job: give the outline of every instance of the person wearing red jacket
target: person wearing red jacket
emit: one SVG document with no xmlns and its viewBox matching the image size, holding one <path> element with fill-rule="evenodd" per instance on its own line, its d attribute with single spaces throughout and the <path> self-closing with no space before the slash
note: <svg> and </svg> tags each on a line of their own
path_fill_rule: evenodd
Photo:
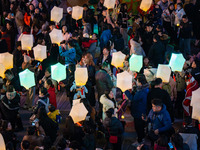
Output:
<svg viewBox="0 0 200 150">
<path fill-rule="evenodd" d="M 47 82 L 47 87 L 49 95 L 49 100 L 51 105 L 53 105 L 56 109 L 57 107 L 56 97 L 55 88 L 53 84 L 51 79 L 48 79 Z"/>
</svg>

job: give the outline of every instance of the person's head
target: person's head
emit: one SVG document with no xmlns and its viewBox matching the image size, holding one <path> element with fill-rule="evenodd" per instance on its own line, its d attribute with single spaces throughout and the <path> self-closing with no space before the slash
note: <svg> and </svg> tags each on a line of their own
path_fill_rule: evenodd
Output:
<svg viewBox="0 0 200 150">
<path fill-rule="evenodd" d="M 154 99 L 150 102 L 152 103 L 152 108 L 153 112 L 160 112 L 162 109 L 163 103 L 161 99 Z"/>
<path fill-rule="evenodd" d="M 127 12 L 127 4 L 126 3 L 122 3 L 121 5 L 120 12 Z"/>
<path fill-rule="evenodd" d="M 34 126 L 29 126 L 27 129 L 27 135 L 34 135 L 36 130 L 36 127 Z"/>
<path fill-rule="evenodd" d="M 114 97 L 114 92 L 113 94 L 112 90 L 110 90 L 106 89 L 105 92 L 106 97 L 110 99 L 113 99 Z"/>
<path fill-rule="evenodd" d="M 47 85 L 47 89 L 51 88 L 49 87 L 54 88 L 54 86 L 51 79 L 49 79 L 46 81 Z"/>
<path fill-rule="evenodd" d="M 13 86 L 14 85 L 8 85 L 7 88 L 7 92 L 14 92 L 15 90 Z"/>
<path fill-rule="evenodd" d="M 110 52 L 109 48 L 105 47 L 103 50 L 103 54 L 104 56 L 108 56 L 110 53 Z"/>
<path fill-rule="evenodd" d="M 110 118 L 111 118 L 114 113 L 114 109 L 113 108 L 109 108 L 106 112 L 107 117 Z"/>
<path fill-rule="evenodd" d="M 187 23 L 188 21 L 188 19 L 186 15 L 183 15 L 182 19 L 183 23 Z"/>
<path fill-rule="evenodd" d="M 65 33 L 67 32 L 67 26 L 65 24 L 62 28 L 62 32 Z"/>
<path fill-rule="evenodd" d="M 22 49 L 21 45 L 21 41 L 17 41 L 16 44 L 17 49 L 21 51 Z"/>
<path fill-rule="evenodd" d="M 83 5 L 83 10 L 86 11 L 88 10 L 88 5 L 86 4 Z"/>
<path fill-rule="evenodd" d="M 4 74 L 5 74 L 5 78 L 8 80 L 12 80 L 14 77 L 14 75 L 12 71 L 8 69 L 9 70 L 6 70 Z"/>
<path fill-rule="evenodd" d="M 24 150 L 28 150 L 30 146 L 30 142 L 27 140 L 23 140 L 21 143 L 21 149 Z"/>
<path fill-rule="evenodd" d="M 196 58 L 193 62 L 191 67 L 194 68 L 199 68 L 200 66 L 200 60 L 197 59 Z"/>
<path fill-rule="evenodd" d="M 141 41 L 141 36 L 140 38 L 139 34 L 137 34 L 135 35 L 133 40 L 138 43 L 142 42 Z"/>
<path fill-rule="evenodd" d="M 46 68 L 45 73 L 45 77 L 49 77 L 51 74 L 51 67 L 47 67 L 49 68 Z"/>
<path fill-rule="evenodd" d="M 1 120 L 1 128 L 0 126 L 1 131 L 8 131 L 12 130 L 12 126 L 11 123 L 6 120 Z"/>
<path fill-rule="evenodd" d="M 162 88 L 163 84 L 162 79 L 160 78 L 156 78 L 154 81 L 154 87 L 157 88 Z"/>
<path fill-rule="evenodd" d="M 35 5 L 31 4 L 29 5 L 29 9 L 31 12 L 34 11 L 34 6 Z"/>
<path fill-rule="evenodd" d="M 69 49 L 70 49 L 75 47 L 75 41 L 74 40 L 70 40 L 69 39 L 68 44 Z"/>
<path fill-rule="evenodd" d="M 44 6 L 42 1 L 40 1 L 38 5 L 38 6 L 41 10 Z"/>
<path fill-rule="evenodd" d="M 55 28 L 55 22 L 51 21 L 50 20 L 49 27 L 51 31 Z"/>
<path fill-rule="evenodd" d="M 181 3 L 177 3 L 177 10 L 179 10 L 183 8 L 183 4 Z"/>
<path fill-rule="evenodd" d="M 93 33 L 92 38 L 93 40 L 97 40 L 98 39 L 98 35 L 95 33 Z"/>
<path fill-rule="evenodd" d="M 11 22 L 7 22 L 6 26 L 7 30 L 11 30 L 13 26 Z"/>
<path fill-rule="evenodd" d="M 67 13 L 70 14 L 72 14 L 72 8 L 70 7 L 67 8 Z"/>
<path fill-rule="evenodd" d="M 178 133 L 176 133 L 172 135 L 171 138 L 172 143 L 174 144 L 177 149 L 180 148 L 184 147 L 183 146 L 183 139 L 181 135 Z"/>
<path fill-rule="evenodd" d="M 134 21 L 137 23 L 140 23 L 141 20 L 140 15 L 139 17 L 138 15 L 134 17 Z"/>
<path fill-rule="evenodd" d="M 51 105 L 49 105 L 49 112 L 54 112 L 56 110 L 55 106 Z"/>
<path fill-rule="evenodd" d="M 168 1 L 166 0 L 160 0 L 164 3 L 166 3 Z"/>
<path fill-rule="evenodd" d="M 143 60 L 144 66 L 148 66 L 149 62 L 149 61 L 148 57 L 144 57 Z"/>
<path fill-rule="evenodd" d="M 173 9 L 174 11 L 174 5 L 175 4 L 171 3 L 170 4 L 168 7 L 168 9 L 172 11 Z"/>
<path fill-rule="evenodd" d="M 84 63 L 88 65 L 95 66 L 93 59 L 93 56 L 89 53 L 85 53 L 87 54 L 83 55 L 83 59 Z"/>
<path fill-rule="evenodd" d="M 42 86 L 39 90 L 39 96 L 42 97 L 46 96 L 48 93 L 47 89 L 43 87 Z"/>
<path fill-rule="evenodd" d="M 138 76 L 137 74 L 137 86 L 141 86 L 147 84 L 147 81 L 144 75 L 143 74 L 139 74 Z"/>
<path fill-rule="evenodd" d="M 40 9 L 39 8 L 35 8 L 35 14 L 39 14 L 40 13 Z"/>
<path fill-rule="evenodd" d="M 79 33 L 77 32 L 73 32 L 72 35 L 72 39 L 77 40 L 79 39 Z"/>
<path fill-rule="evenodd" d="M 39 37 L 37 41 L 37 44 L 44 45 L 45 47 L 45 42 L 44 38 L 40 37 Z"/>
</svg>

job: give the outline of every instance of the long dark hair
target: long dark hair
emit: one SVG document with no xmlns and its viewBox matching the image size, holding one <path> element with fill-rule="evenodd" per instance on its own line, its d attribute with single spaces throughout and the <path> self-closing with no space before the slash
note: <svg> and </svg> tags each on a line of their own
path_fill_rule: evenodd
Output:
<svg viewBox="0 0 200 150">
<path fill-rule="evenodd" d="M 116 107 L 116 102 L 114 98 L 110 98 L 109 95 L 109 93 L 113 90 L 107 90 L 109 89 L 105 90 L 105 96 L 114 103 L 115 109 Z"/>
<path fill-rule="evenodd" d="M 128 10 L 123 7 L 128 5 L 126 3 L 122 3 L 121 5 L 120 12 L 124 13 L 127 12 L 127 11 Z"/>
</svg>

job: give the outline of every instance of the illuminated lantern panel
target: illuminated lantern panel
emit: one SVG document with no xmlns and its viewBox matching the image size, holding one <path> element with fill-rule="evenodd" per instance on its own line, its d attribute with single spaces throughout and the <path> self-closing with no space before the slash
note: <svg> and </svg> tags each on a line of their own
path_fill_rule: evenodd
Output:
<svg viewBox="0 0 200 150">
<path fill-rule="evenodd" d="M 150 8 L 152 4 L 152 0 L 142 0 L 142 1 L 140 5 L 140 9 L 146 12 L 148 9 L 149 11 L 149 7 Z"/>
<path fill-rule="evenodd" d="M 171 72 L 171 70 L 169 66 L 167 65 L 159 64 L 158 66 L 157 73 L 156 77 L 159 78 L 161 78 L 164 83 L 168 83 L 170 78 Z"/>
<path fill-rule="evenodd" d="M 87 68 L 76 68 L 75 75 L 75 81 L 77 86 L 84 86 L 88 80 L 88 72 Z"/>
<path fill-rule="evenodd" d="M 169 64 L 169 65 L 174 73 L 174 71 L 177 71 L 181 72 L 183 68 L 185 61 L 185 59 L 182 54 L 178 54 L 172 53 L 171 58 Z"/>
<path fill-rule="evenodd" d="M 78 6 L 74 6 L 72 9 L 72 18 L 76 20 L 78 20 L 82 18 L 83 14 L 83 7 Z"/>
<path fill-rule="evenodd" d="M 111 64 L 117 68 L 119 67 L 123 67 L 123 63 L 126 56 L 127 55 L 123 54 L 120 50 L 119 52 L 114 52 L 112 56 L 112 60 Z"/>
<path fill-rule="evenodd" d="M 115 1 L 117 0 L 105 0 L 104 2 L 104 6 L 108 9 L 113 9 L 115 5 Z"/>
<path fill-rule="evenodd" d="M 83 103 L 78 103 L 80 104 L 73 105 L 71 110 L 69 116 L 71 116 L 75 124 L 76 123 L 77 123 L 81 121 L 85 120 L 86 116 L 88 113 L 88 111 L 85 107 Z"/>
<path fill-rule="evenodd" d="M 60 21 L 63 17 L 63 8 L 61 8 L 54 6 L 52 10 L 51 11 L 51 21 L 58 22 L 56 23 L 60 22 Z"/>
<path fill-rule="evenodd" d="M 122 72 L 124 73 L 118 73 L 117 76 L 117 87 L 121 89 L 123 92 L 127 90 L 132 89 L 132 75 L 131 75 L 126 71 Z"/>
<path fill-rule="evenodd" d="M 62 33 L 62 31 L 58 29 L 55 29 L 55 28 L 49 33 L 51 40 L 52 43 L 56 43 L 56 44 L 60 45 L 60 41 L 61 43 L 64 39 Z"/>
<path fill-rule="evenodd" d="M 131 71 L 140 72 L 141 69 L 143 65 L 143 56 L 142 55 L 138 55 L 132 54 L 130 59 L 129 60 L 130 69 Z"/>
<path fill-rule="evenodd" d="M 37 60 L 41 62 L 45 59 L 47 58 L 47 47 L 39 44 L 33 48 L 34 56 L 35 60 Z"/>
<path fill-rule="evenodd" d="M 35 76 L 33 72 L 32 72 L 28 69 L 25 70 L 19 73 L 19 77 L 21 86 L 26 87 L 24 88 L 28 89 L 32 87 L 35 86 Z"/>
<path fill-rule="evenodd" d="M 6 150 L 6 147 L 4 139 L 1 133 L 0 136 L 0 150 Z"/>
<path fill-rule="evenodd" d="M 59 63 L 56 64 L 51 66 L 51 77 L 54 81 L 55 80 L 59 82 L 66 79 L 66 67 L 63 65 Z"/>
<path fill-rule="evenodd" d="M 34 39 L 32 34 L 23 34 L 21 40 L 22 50 L 31 50 L 33 46 L 33 39 Z"/>
<path fill-rule="evenodd" d="M 5 53 L 1 53 L 0 56 L 0 64 L 3 64 L 6 70 L 9 69 L 13 68 L 13 55 L 7 52 Z"/>
<path fill-rule="evenodd" d="M 4 73 L 6 70 L 3 64 L 0 64 L 0 77 L 5 78 L 5 74 Z"/>
</svg>

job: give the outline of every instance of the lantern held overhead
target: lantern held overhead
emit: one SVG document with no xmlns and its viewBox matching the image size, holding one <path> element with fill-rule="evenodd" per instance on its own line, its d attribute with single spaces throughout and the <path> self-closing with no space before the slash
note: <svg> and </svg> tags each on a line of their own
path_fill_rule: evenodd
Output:
<svg viewBox="0 0 200 150">
<path fill-rule="evenodd" d="M 78 20 L 82 18 L 83 14 L 83 7 L 79 6 L 74 6 L 72 9 L 72 18 L 76 20 Z"/>
<path fill-rule="evenodd" d="M 0 64 L 0 77 L 5 78 L 5 74 L 4 73 L 6 70 L 3 64 Z"/>
<path fill-rule="evenodd" d="M 28 89 L 32 87 L 35 86 L 35 76 L 33 72 L 32 72 L 28 69 L 25 70 L 19 73 L 19 77 L 21 86 L 26 87 L 24 88 Z"/>
<path fill-rule="evenodd" d="M 168 83 L 170 78 L 171 72 L 171 70 L 169 66 L 167 65 L 159 64 L 158 67 L 156 76 L 157 78 L 161 78 L 163 82 Z"/>
<path fill-rule="evenodd" d="M 84 86 L 88 80 L 88 72 L 87 68 L 76 68 L 75 74 L 75 78 L 76 86 Z"/>
<path fill-rule="evenodd" d="M 13 68 L 13 55 L 7 52 L 5 53 L 1 53 L 0 56 L 0 64 L 3 64 L 6 70 L 9 69 Z"/>
<path fill-rule="evenodd" d="M 85 120 L 86 116 L 88 113 L 88 111 L 85 107 L 83 103 L 78 103 L 80 104 L 73 105 L 71 110 L 69 116 L 71 116 L 75 124 L 76 123 L 77 123 L 81 121 Z"/>
<path fill-rule="evenodd" d="M 122 91 L 123 92 L 127 90 L 132 89 L 132 75 L 130 75 L 127 71 L 123 71 L 125 72 L 119 73 L 117 75 L 117 87 L 121 89 Z"/>
<path fill-rule="evenodd" d="M 115 1 L 117 0 L 105 0 L 104 2 L 104 6 L 108 9 L 113 9 L 115 5 Z"/>
<path fill-rule="evenodd" d="M 123 54 L 120 50 L 119 52 L 114 52 L 112 56 L 112 60 L 111 64 L 117 68 L 119 67 L 123 67 L 123 63 L 126 56 L 127 55 Z"/>
<path fill-rule="evenodd" d="M 141 69 L 143 65 L 143 56 L 142 55 L 138 55 L 132 54 L 130 59 L 129 60 L 130 70 L 133 71 L 140 72 Z"/>
<path fill-rule="evenodd" d="M 142 0 L 141 4 L 140 5 L 140 9 L 146 12 L 147 11 L 148 11 L 152 4 L 152 0 Z"/>
<path fill-rule="evenodd" d="M 177 71 L 181 72 L 183 68 L 185 61 L 185 59 L 181 53 L 179 54 L 172 53 L 171 58 L 169 64 L 170 68 L 171 66 L 172 71 Z"/>
<path fill-rule="evenodd" d="M 41 62 L 45 59 L 47 58 L 47 47 L 39 44 L 33 48 L 34 56 L 35 60 L 37 60 Z"/>
<path fill-rule="evenodd" d="M 32 34 L 23 34 L 21 40 L 22 50 L 31 50 L 33 46 L 33 39 L 34 39 Z"/>
<path fill-rule="evenodd" d="M 60 21 L 63 17 L 63 8 L 61 8 L 54 6 L 52 10 L 51 11 L 51 21 L 55 21 L 55 22 L 59 23 Z"/>
<path fill-rule="evenodd" d="M 59 63 L 56 64 L 51 66 L 51 78 L 59 82 L 66 79 L 66 67 L 63 65 Z"/>
<path fill-rule="evenodd" d="M 51 40 L 52 43 L 56 43 L 56 44 L 60 45 L 60 41 L 61 43 L 64 39 L 62 33 L 62 31 L 58 29 L 55 29 L 55 28 L 49 33 Z"/>
</svg>

